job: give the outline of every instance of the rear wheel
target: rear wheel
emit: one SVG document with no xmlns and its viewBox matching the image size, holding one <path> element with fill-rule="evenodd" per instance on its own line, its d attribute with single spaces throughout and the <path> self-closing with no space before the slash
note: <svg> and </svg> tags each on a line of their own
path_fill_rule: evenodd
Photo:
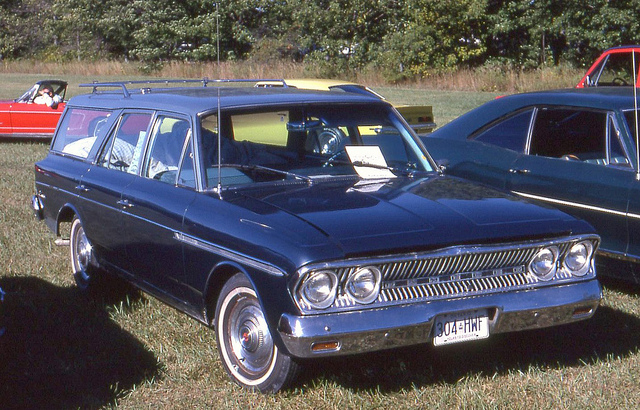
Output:
<svg viewBox="0 0 640 410">
<path fill-rule="evenodd" d="M 95 287 L 97 274 L 97 270 L 94 263 L 93 248 L 86 235 L 80 219 L 75 217 L 72 223 L 70 237 L 70 253 L 72 270 L 77 286 L 83 290 L 89 290 Z"/>
<path fill-rule="evenodd" d="M 262 392 L 276 392 L 290 383 L 295 377 L 299 370 L 299 365 L 289 356 L 280 352 L 274 343 L 254 289 L 248 279 L 243 274 L 239 273 L 229 279 L 223 288 L 217 303 L 215 325 L 218 349 L 225 369 L 234 381 L 245 388 L 256 389 Z"/>
</svg>

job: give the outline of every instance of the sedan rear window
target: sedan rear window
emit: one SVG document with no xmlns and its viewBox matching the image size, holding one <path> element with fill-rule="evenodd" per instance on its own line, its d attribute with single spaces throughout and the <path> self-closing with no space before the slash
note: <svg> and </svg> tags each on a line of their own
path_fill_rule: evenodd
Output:
<svg viewBox="0 0 640 410">
<path fill-rule="evenodd" d="M 492 125 L 473 138 L 477 141 L 522 153 L 525 150 L 533 109 L 522 112 L 500 121 L 499 123 Z"/>
</svg>

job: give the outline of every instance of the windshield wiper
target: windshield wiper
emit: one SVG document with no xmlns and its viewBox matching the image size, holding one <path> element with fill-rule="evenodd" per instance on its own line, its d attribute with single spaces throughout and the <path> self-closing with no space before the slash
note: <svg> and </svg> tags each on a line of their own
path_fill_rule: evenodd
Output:
<svg viewBox="0 0 640 410">
<path fill-rule="evenodd" d="M 377 169 L 383 169 L 388 170 L 394 173 L 398 173 L 404 176 L 413 177 L 418 170 L 414 169 L 409 169 L 409 165 L 413 165 L 411 163 L 407 163 L 407 167 L 403 169 L 397 167 L 393 167 L 386 165 L 373 164 L 360 161 L 355 161 L 351 163 L 353 166 L 374 168 Z"/>
<path fill-rule="evenodd" d="M 312 178 L 287 171 L 281 170 L 260 165 L 252 165 L 230 164 L 223 164 L 222 167 L 231 167 L 243 170 L 258 170 L 267 172 L 275 174 L 283 175 L 299 180 L 301 180 L 311 185 L 313 182 Z"/>
</svg>

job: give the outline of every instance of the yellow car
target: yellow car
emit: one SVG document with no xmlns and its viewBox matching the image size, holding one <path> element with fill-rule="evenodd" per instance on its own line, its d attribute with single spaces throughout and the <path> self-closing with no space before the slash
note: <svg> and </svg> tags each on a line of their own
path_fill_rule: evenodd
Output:
<svg viewBox="0 0 640 410">
<path fill-rule="evenodd" d="M 368 95 L 372 95 L 385 101 L 384 97 L 367 87 L 359 84 L 337 80 L 323 79 L 286 79 L 284 80 L 270 80 L 257 82 L 255 86 L 264 88 L 271 87 L 291 87 L 303 89 L 337 91 L 356 93 Z M 411 127 L 419 136 L 427 134 L 433 131 L 436 127 L 431 106 L 404 105 L 392 104 L 404 118 Z"/>
</svg>

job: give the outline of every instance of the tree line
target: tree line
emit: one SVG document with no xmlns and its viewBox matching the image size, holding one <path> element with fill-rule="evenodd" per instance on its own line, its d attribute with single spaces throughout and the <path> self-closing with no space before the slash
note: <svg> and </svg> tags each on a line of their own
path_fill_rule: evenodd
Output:
<svg viewBox="0 0 640 410">
<path fill-rule="evenodd" d="M 640 43 L 639 21 L 640 1 L 635 0 L 426 0 L 164 0 L 5 0 L 0 11 L 0 60 L 33 59 L 52 61 L 116 59 L 139 61 L 150 71 L 166 62 L 178 60 L 189 62 L 247 60 L 267 63 L 275 59 L 317 64 L 327 75 L 347 71 L 374 69 L 381 72 L 389 79 L 418 78 L 457 68 L 496 65 L 525 69 L 562 64 L 582 66 L 592 61 L 603 49 L 618 45 Z"/>
</svg>

